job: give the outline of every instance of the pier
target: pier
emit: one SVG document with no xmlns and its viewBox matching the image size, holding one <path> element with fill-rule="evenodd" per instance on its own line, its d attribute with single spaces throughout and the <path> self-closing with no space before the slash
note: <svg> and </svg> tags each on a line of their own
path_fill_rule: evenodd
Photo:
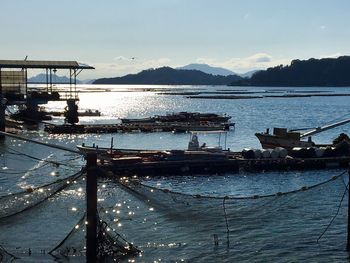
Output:
<svg viewBox="0 0 350 263">
<path fill-rule="evenodd" d="M 0 110 L 0 131 L 5 131 L 6 126 L 5 121 L 5 110 L 8 105 L 16 105 L 24 108 L 21 112 L 23 120 L 34 120 L 41 117 L 38 110 L 38 104 L 45 104 L 51 101 L 58 101 L 63 100 L 67 101 L 68 111 L 66 119 L 68 123 L 76 123 L 78 122 L 76 101 L 79 100 L 77 90 L 76 92 L 77 76 L 85 69 L 94 69 L 94 67 L 74 61 L 44 61 L 28 60 L 0 60 L 0 99 L 1 103 Z M 54 87 L 53 76 L 56 74 L 57 70 L 68 70 L 70 82 L 64 95 L 60 94 Z M 32 87 L 28 85 L 28 70 L 32 69 L 41 69 L 46 71 L 46 83 L 41 86 Z"/>
<path fill-rule="evenodd" d="M 170 123 L 130 123 L 108 124 L 94 124 L 64 125 L 46 125 L 44 130 L 49 133 L 57 134 L 61 134 L 100 133 L 112 133 L 135 132 L 187 132 L 195 130 L 198 131 L 223 131 L 228 130 L 232 127 L 234 127 L 234 123 L 210 123 L 212 124 L 204 123 L 192 123 L 172 122 Z"/>
<path fill-rule="evenodd" d="M 145 153 L 142 158 L 142 152 L 132 156 L 108 159 L 99 158 L 98 165 L 106 171 L 110 171 L 117 175 L 128 176 L 136 175 L 141 176 L 156 176 L 179 175 L 188 175 L 215 174 L 247 172 L 275 171 L 312 170 L 346 168 L 349 166 L 350 156 L 327 157 L 317 158 L 303 158 L 249 159 L 243 158 L 240 153 L 229 153 L 229 155 L 212 157 L 208 156 L 195 158 L 185 157 L 179 160 L 156 160 L 153 156 L 159 156 L 162 152 L 150 154 Z"/>
</svg>

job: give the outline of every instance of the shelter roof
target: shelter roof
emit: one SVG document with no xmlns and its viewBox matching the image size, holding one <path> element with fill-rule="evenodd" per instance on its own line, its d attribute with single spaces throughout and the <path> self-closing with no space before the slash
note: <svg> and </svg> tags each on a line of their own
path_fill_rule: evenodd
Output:
<svg viewBox="0 0 350 263">
<path fill-rule="evenodd" d="M 93 69 L 95 68 L 86 64 L 80 63 L 76 61 L 51 61 L 29 60 L 0 60 L 0 68 L 31 68 L 52 69 Z"/>
</svg>

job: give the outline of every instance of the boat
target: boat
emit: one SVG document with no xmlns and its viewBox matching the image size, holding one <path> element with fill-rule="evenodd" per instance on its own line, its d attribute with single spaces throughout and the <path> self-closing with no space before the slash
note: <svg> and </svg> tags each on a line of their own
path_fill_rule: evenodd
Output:
<svg viewBox="0 0 350 263">
<path fill-rule="evenodd" d="M 228 122 L 230 118 L 232 117 L 225 114 L 222 115 L 213 113 L 186 112 L 179 112 L 177 113 L 173 113 L 165 115 L 156 115 L 152 117 L 136 119 L 121 119 L 122 124 L 123 123 L 146 123 L 159 122 L 163 123 L 174 122 L 207 122 L 220 123 L 224 123 Z"/>
<path fill-rule="evenodd" d="M 290 150 L 294 148 L 294 147 L 298 147 L 302 148 L 315 146 L 315 144 L 312 140 L 310 136 L 307 141 L 302 141 L 301 138 L 301 133 L 297 132 L 289 131 L 285 128 L 274 128 L 272 134 L 269 133 L 269 129 L 265 130 L 267 131 L 263 133 L 256 133 L 255 135 L 258 139 L 260 142 L 263 149 L 273 149 L 277 147 L 282 147 L 288 150 Z"/>
<path fill-rule="evenodd" d="M 213 154 L 225 155 L 225 154 L 230 152 L 230 150 L 226 150 L 227 132 L 212 132 L 220 134 L 218 146 L 207 146 L 205 142 L 200 146 L 199 143 L 197 133 L 203 133 L 202 131 L 195 131 L 191 133 L 190 138 L 187 150 L 156 150 L 136 149 L 114 148 L 113 141 L 113 137 L 111 138 L 111 147 L 100 147 L 94 143 L 91 147 L 84 144 L 76 146 L 79 151 L 83 153 L 90 153 L 95 152 L 99 156 L 108 156 L 112 158 L 117 157 L 133 156 L 144 157 L 155 156 L 164 154 L 167 156 L 180 156 L 184 155 L 193 156 L 202 156 L 206 155 L 213 156 Z M 221 133 L 225 133 L 224 148 L 220 146 L 221 140 Z M 205 133 L 209 132 L 204 132 Z"/>
<path fill-rule="evenodd" d="M 241 170 L 253 171 L 268 170 L 293 170 L 316 169 L 325 169 L 343 167 L 347 167 L 350 159 L 350 138 L 344 135 L 338 141 L 338 146 L 332 147 L 332 154 L 324 148 L 323 154 L 318 155 L 315 149 L 311 148 L 302 148 L 294 154 L 287 155 L 287 150 L 282 148 L 271 150 L 268 156 L 264 156 L 263 151 L 257 149 L 252 156 L 252 150 L 239 152 L 233 152 L 220 146 L 220 135 L 219 140 L 219 145 L 215 147 L 209 147 L 204 144 L 200 145 L 198 139 L 197 132 L 192 132 L 187 149 L 183 150 L 154 150 L 132 149 L 123 149 L 113 148 L 113 139 L 111 142 L 111 147 L 85 146 L 77 146 L 81 152 L 97 152 L 97 163 L 100 168 L 111 173 L 106 173 L 106 175 L 113 176 L 113 174 L 123 176 L 162 176 L 170 174 L 209 174 L 213 173 L 218 174 L 228 172 L 238 172 Z M 305 150 L 313 150 L 314 154 L 305 153 Z M 347 140 L 346 146 L 343 139 Z"/>
<path fill-rule="evenodd" d="M 139 152 L 151 151 L 149 152 L 154 152 L 157 150 L 152 150 L 132 149 L 124 149 L 120 148 L 106 147 L 99 147 L 99 146 L 94 144 L 91 146 L 87 146 L 83 143 L 82 145 L 76 145 L 76 147 L 80 152 L 85 153 L 94 153 L 94 152 L 98 154 L 105 153 L 112 153 L 130 155 L 134 154 L 135 155 L 141 153 Z"/>
<path fill-rule="evenodd" d="M 342 121 L 320 127 L 309 129 L 309 131 L 302 133 L 299 132 L 300 129 L 289 130 L 286 128 L 274 128 L 272 134 L 269 133 L 269 129 L 262 133 L 256 133 L 255 135 L 261 143 L 263 149 L 273 149 L 277 147 L 282 147 L 290 151 L 291 150 L 296 147 L 301 148 L 314 147 L 312 146 L 323 147 L 330 146 L 331 144 L 316 145 L 312 140 L 311 136 L 330 129 L 349 123 L 350 119 L 347 119 Z M 302 139 L 307 138 L 307 141 Z"/>
</svg>

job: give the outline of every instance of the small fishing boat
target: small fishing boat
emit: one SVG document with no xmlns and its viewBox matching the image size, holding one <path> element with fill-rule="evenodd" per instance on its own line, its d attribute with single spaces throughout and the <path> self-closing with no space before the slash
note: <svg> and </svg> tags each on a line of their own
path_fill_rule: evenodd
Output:
<svg viewBox="0 0 350 263">
<path fill-rule="evenodd" d="M 274 128 L 271 135 L 268 128 L 265 133 L 257 133 L 255 134 L 261 144 L 263 149 L 273 149 L 277 147 L 282 147 L 290 150 L 296 147 L 304 148 L 316 146 L 330 146 L 328 145 L 316 145 L 312 140 L 311 136 L 330 129 L 349 123 L 350 119 L 347 119 L 342 121 L 309 130 L 308 132 L 302 133 L 299 132 L 300 129 L 290 130 L 285 129 L 287 128 Z M 307 140 L 301 140 L 307 137 Z"/>
<path fill-rule="evenodd" d="M 302 141 L 301 139 L 301 135 L 299 132 L 295 132 L 289 131 L 285 128 L 274 128 L 272 134 L 269 133 L 269 129 L 267 129 L 265 133 L 256 133 L 255 136 L 257 137 L 261 144 L 263 149 L 273 149 L 277 147 L 282 147 L 290 150 L 294 148 L 295 147 L 300 147 L 302 148 L 315 146 L 315 144 L 311 139 L 311 137 L 309 137 L 308 141 Z"/>
</svg>

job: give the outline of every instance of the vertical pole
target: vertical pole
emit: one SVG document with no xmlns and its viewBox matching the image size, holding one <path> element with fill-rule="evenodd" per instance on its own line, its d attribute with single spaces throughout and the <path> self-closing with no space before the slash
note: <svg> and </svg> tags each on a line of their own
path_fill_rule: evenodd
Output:
<svg viewBox="0 0 350 263">
<path fill-rule="evenodd" d="M 3 94 L 2 81 L 2 68 L 0 68 L 0 131 L 5 131 L 5 111 L 6 107 L 7 106 L 3 105 L 4 102 L 3 98 L 4 98 Z M 0 135 L 0 139 L 4 139 L 5 137 L 4 135 Z"/>
<path fill-rule="evenodd" d="M 76 70 L 75 68 L 73 72 L 74 72 L 74 97 L 76 100 L 78 96 L 77 95 L 76 86 L 77 82 L 76 77 L 77 77 Z"/>
<path fill-rule="evenodd" d="M 52 70 L 50 67 L 49 71 L 50 75 L 49 78 L 50 76 L 50 82 L 49 89 L 47 91 L 48 93 L 50 89 L 52 92 Z"/>
<path fill-rule="evenodd" d="M 69 86 L 70 94 L 70 98 L 72 98 L 72 69 L 71 68 L 69 69 L 70 73 L 70 88 Z"/>
<path fill-rule="evenodd" d="M 228 149 L 227 148 L 227 132 L 225 132 L 225 141 L 224 150 Z"/>
<path fill-rule="evenodd" d="M 110 151 L 112 155 L 113 147 L 113 136 L 111 139 L 110 150 Z"/>
<path fill-rule="evenodd" d="M 97 153 L 88 153 L 86 157 L 87 165 L 86 190 L 86 194 L 87 212 L 86 210 L 87 218 L 87 222 L 86 229 L 87 233 L 86 246 L 86 263 L 93 263 L 97 262 L 97 202 L 97 177 L 95 173 L 93 168 L 97 165 Z"/>
<path fill-rule="evenodd" d="M 25 68 L 25 96 L 27 99 L 28 89 L 28 79 L 27 68 Z"/>
<path fill-rule="evenodd" d="M 350 251 L 350 194 L 349 187 L 348 190 L 348 214 L 347 231 L 347 251 Z M 347 186 L 348 188 L 350 184 L 350 166 L 349 164 L 348 173 L 349 177 L 348 180 L 348 184 Z"/>
<path fill-rule="evenodd" d="M 48 75 L 49 73 L 48 72 L 48 68 L 46 68 L 46 88 L 48 92 L 49 87 L 48 89 L 49 85 L 49 80 L 48 77 L 49 79 Z"/>
</svg>

